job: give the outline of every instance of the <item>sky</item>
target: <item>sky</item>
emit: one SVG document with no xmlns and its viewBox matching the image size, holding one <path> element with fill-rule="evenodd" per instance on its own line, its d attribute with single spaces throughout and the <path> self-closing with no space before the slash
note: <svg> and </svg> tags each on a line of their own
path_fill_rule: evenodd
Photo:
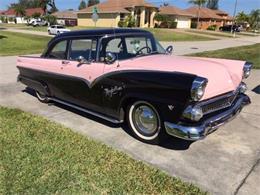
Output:
<svg viewBox="0 0 260 195">
<path fill-rule="evenodd" d="M 253 9 L 260 9 L 260 0 L 238 0 L 237 12 L 243 11 L 247 13 L 248 13 Z M 172 5 L 176 6 L 180 8 L 187 8 L 192 5 L 188 3 L 188 0 L 145 0 L 158 6 L 166 2 Z M 81 0 L 55 0 L 57 6 L 59 10 L 64 10 L 69 9 L 71 8 L 76 10 Z M 219 0 L 219 8 L 227 12 L 231 15 L 233 15 L 234 11 L 235 0 Z M 17 2 L 19 0 L 0 0 L 0 10 L 6 10 L 8 5 L 11 3 Z"/>
</svg>

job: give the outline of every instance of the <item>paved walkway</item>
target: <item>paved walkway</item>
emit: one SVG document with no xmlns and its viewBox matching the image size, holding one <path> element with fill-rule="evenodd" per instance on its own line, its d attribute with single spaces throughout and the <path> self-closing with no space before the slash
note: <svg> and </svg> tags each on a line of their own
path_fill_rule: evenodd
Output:
<svg viewBox="0 0 260 195">
<path fill-rule="evenodd" d="M 260 178 L 260 111 L 260 70 L 254 71 L 252 76 L 247 81 L 250 90 L 248 93 L 252 100 L 252 104 L 245 108 L 238 117 L 203 140 L 191 144 L 174 138 L 170 138 L 162 146 L 155 146 L 142 143 L 131 137 L 124 131 L 125 127 L 116 126 L 86 114 L 81 113 L 58 104 L 43 104 L 37 101 L 35 97 L 23 91 L 26 88 L 15 80 L 18 74 L 16 67 L 16 57 L 0 57 L 0 105 L 14 108 L 18 108 L 42 116 L 71 128 L 75 131 L 92 138 L 100 141 L 126 153 L 136 159 L 144 161 L 165 171 L 170 175 L 178 177 L 185 181 L 193 183 L 208 191 L 213 194 L 246 194 L 260 194 L 260 188 L 259 184 Z"/>
</svg>

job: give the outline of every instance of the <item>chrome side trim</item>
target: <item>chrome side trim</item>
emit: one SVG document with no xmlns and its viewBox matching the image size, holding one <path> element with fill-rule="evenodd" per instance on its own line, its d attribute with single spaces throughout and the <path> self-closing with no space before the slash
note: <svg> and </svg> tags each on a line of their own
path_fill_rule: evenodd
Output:
<svg viewBox="0 0 260 195">
<path fill-rule="evenodd" d="M 168 134 L 185 140 L 195 141 L 203 138 L 214 131 L 215 130 L 229 121 L 235 118 L 245 105 L 247 105 L 250 103 L 250 99 L 247 95 L 241 94 L 233 106 L 229 109 L 223 112 L 196 124 L 192 125 L 187 123 L 180 123 L 176 124 L 168 122 L 164 123 L 166 131 Z"/>
<path fill-rule="evenodd" d="M 55 98 L 50 98 L 48 99 L 58 103 L 65 105 L 80 111 L 84 112 L 88 114 L 90 114 L 99 118 L 103 119 L 112 123 L 118 124 L 123 123 L 123 120 L 119 120 L 121 121 L 114 119 L 113 119 L 109 117 L 103 115 L 92 111 L 86 109 L 75 105 L 69 103 Z"/>
</svg>

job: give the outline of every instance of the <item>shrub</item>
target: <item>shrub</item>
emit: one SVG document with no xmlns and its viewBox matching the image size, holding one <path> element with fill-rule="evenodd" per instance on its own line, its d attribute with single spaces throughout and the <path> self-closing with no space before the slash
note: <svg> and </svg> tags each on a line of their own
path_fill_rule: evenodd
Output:
<svg viewBox="0 0 260 195">
<path fill-rule="evenodd" d="M 216 31 L 217 29 L 217 25 L 212 25 L 208 27 L 207 30 Z"/>
<path fill-rule="evenodd" d="M 41 13 L 36 12 L 32 14 L 32 18 L 40 18 L 41 17 Z"/>
<path fill-rule="evenodd" d="M 9 17 L 8 20 L 10 22 L 14 22 L 15 21 L 13 17 Z"/>
<path fill-rule="evenodd" d="M 126 27 L 127 26 L 125 22 L 125 21 L 122 20 L 118 22 L 118 27 Z"/>
<path fill-rule="evenodd" d="M 168 28 L 174 29 L 177 28 L 177 22 L 176 22 L 172 20 L 168 22 Z"/>
<path fill-rule="evenodd" d="M 135 27 L 136 26 L 136 22 L 134 18 L 135 17 L 130 16 L 126 17 L 123 21 L 119 21 L 118 24 L 119 27 Z"/>
<path fill-rule="evenodd" d="M 7 23 L 6 18 L 7 17 L 1 16 L 0 19 L 2 22 L 3 23 Z"/>
<path fill-rule="evenodd" d="M 45 22 L 46 21 L 51 25 L 57 24 L 57 17 L 52 15 L 48 15 L 44 16 L 44 18 Z"/>
</svg>

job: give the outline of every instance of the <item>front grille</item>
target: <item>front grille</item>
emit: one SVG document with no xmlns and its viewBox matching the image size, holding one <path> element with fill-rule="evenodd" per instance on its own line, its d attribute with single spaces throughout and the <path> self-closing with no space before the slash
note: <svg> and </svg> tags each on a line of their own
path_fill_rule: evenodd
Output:
<svg viewBox="0 0 260 195">
<path fill-rule="evenodd" d="M 202 110 L 204 115 L 207 114 L 220 110 L 225 108 L 230 107 L 236 98 L 238 94 L 239 93 L 232 93 L 219 97 L 212 99 L 209 101 L 202 104 L 204 105 L 201 105 Z"/>
</svg>

